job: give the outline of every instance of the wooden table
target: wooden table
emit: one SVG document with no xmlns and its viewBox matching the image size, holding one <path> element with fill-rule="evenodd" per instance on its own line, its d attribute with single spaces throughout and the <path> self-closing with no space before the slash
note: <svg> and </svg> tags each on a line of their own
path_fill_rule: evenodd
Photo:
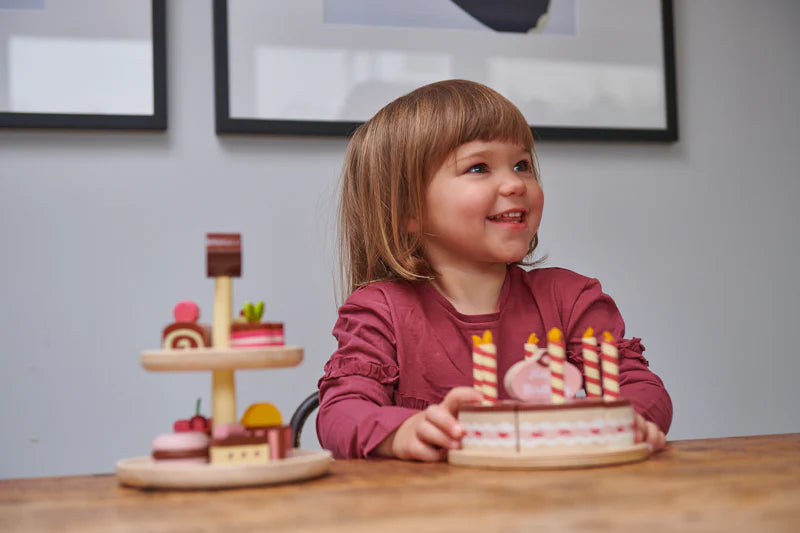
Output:
<svg viewBox="0 0 800 533">
<path fill-rule="evenodd" d="M 800 531 L 800 434 L 679 441 L 644 462 L 621 466 L 565 471 L 510 472 L 463 468 L 442 464 L 411 463 L 389 460 L 335 462 L 328 476 L 307 482 L 280 486 L 220 491 L 178 492 L 144 491 L 119 486 L 114 475 L 37 478 L 0 481 L 0 531 L 79 531 L 83 532 L 152 531 L 256 531 L 372 532 L 481 531 L 525 532 L 542 531 L 710 531 Z"/>
</svg>

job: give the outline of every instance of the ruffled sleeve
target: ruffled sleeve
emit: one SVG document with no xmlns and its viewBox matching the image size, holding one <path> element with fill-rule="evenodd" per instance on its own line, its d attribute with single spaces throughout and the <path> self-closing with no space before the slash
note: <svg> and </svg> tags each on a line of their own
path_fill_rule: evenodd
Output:
<svg viewBox="0 0 800 533">
<path fill-rule="evenodd" d="M 322 380 L 328 380 L 356 375 L 365 377 L 376 381 L 384 385 L 392 385 L 398 380 L 398 370 L 396 365 L 386 364 L 381 364 L 367 360 L 363 357 L 358 355 L 333 357 L 324 367 L 325 373 Z"/>
<path fill-rule="evenodd" d="M 408 408 L 392 405 L 399 374 L 391 310 L 381 292 L 368 287 L 355 292 L 341 308 L 333 332 L 340 346 L 325 366 L 323 377 L 319 380 L 320 408 L 317 420 L 317 433 L 322 446 L 332 451 L 336 458 L 367 458 L 385 438 L 416 411 Z"/>
<path fill-rule="evenodd" d="M 625 325 L 621 315 L 613 299 L 602 291 L 600 283 L 595 279 L 589 279 L 578 295 L 573 306 L 569 309 L 565 330 L 567 341 L 567 355 L 570 362 L 583 371 L 583 362 L 581 340 L 587 328 L 592 327 L 598 335 L 607 330 L 617 339 L 619 358 L 620 396 L 632 400 L 635 410 L 648 420 L 655 423 L 666 435 L 671 424 L 673 411 L 671 399 L 661 379 L 649 369 L 649 363 L 643 354 L 645 348 L 640 338 L 625 338 Z"/>
</svg>

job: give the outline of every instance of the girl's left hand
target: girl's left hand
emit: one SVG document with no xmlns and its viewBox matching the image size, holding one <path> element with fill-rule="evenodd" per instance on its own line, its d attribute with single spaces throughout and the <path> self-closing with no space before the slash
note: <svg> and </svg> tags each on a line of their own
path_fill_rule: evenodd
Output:
<svg viewBox="0 0 800 533">
<path fill-rule="evenodd" d="M 647 443 L 651 454 L 652 453 L 661 449 L 665 446 L 666 442 L 665 435 L 655 423 L 645 420 L 642 415 L 635 413 L 634 425 L 635 443 L 643 442 Z"/>
</svg>

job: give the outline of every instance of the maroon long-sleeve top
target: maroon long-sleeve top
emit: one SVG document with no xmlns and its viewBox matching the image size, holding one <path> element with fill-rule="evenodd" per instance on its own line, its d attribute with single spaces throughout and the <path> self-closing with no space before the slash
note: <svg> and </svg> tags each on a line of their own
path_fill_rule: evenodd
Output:
<svg viewBox="0 0 800 533">
<path fill-rule="evenodd" d="M 524 345 L 531 333 L 537 333 L 544 348 L 546 332 L 555 326 L 564 332 L 568 360 L 582 370 L 583 366 L 581 339 L 588 326 L 599 332 L 608 331 L 619 341 L 620 396 L 632 400 L 635 410 L 667 432 L 672 418 L 671 400 L 660 378 L 650 370 L 639 338 L 626 339 L 624 322 L 613 299 L 604 293 L 598 281 L 561 268 L 540 268 L 529 271 L 509 266 L 496 313 L 481 315 L 465 315 L 458 312 L 429 282 L 375 282 L 355 291 L 341 307 L 333 332 L 340 346 L 325 366 L 324 376 L 319 380 L 320 406 L 317 421 L 317 432 L 321 445 L 339 458 L 368 457 L 383 440 L 410 416 L 430 404 L 439 403 L 452 387 L 472 385 L 472 336 L 491 330 L 497 350 L 499 399 L 509 398 L 501 379 L 510 366 L 524 358 Z"/>
</svg>

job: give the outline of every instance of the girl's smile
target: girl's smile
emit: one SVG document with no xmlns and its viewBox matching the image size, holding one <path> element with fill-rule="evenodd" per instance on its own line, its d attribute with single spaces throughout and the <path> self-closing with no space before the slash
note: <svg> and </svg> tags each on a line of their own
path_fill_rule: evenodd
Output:
<svg viewBox="0 0 800 533">
<path fill-rule="evenodd" d="M 511 227 L 516 227 L 519 229 L 523 229 L 525 225 L 527 211 L 520 209 L 508 209 L 510 210 L 487 217 L 489 221 L 496 223 L 507 225 Z"/>
</svg>

